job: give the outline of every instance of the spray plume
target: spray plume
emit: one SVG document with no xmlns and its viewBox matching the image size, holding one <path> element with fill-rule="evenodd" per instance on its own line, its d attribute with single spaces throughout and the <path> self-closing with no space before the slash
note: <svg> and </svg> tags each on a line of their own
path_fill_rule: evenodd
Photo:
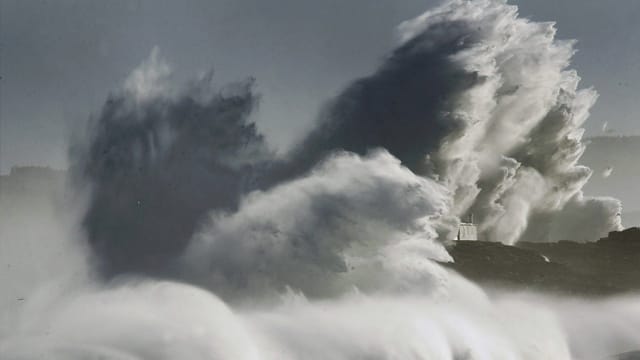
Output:
<svg viewBox="0 0 640 360">
<path fill-rule="evenodd" d="M 552 23 L 536 23 L 518 17 L 517 8 L 498 1 L 450 1 L 442 6 L 400 26 L 401 44 L 374 75 L 356 81 L 334 100 L 321 118 L 322 122 L 295 150 L 292 156 L 298 163 L 307 163 L 338 147 L 363 154 L 370 148 L 383 147 L 416 173 L 438 179 L 453 193 L 452 215 L 463 216 L 470 212 L 477 216 L 482 238 L 512 244 L 521 239 L 532 241 L 555 241 L 569 238 L 571 234 L 546 231 L 547 225 L 529 221 L 533 216 L 552 220 L 552 227 L 572 221 L 569 208 L 583 208 L 598 219 L 589 230 L 591 235 L 580 240 L 593 241 L 620 227 L 620 203 L 612 198 L 584 199 L 580 191 L 592 173 L 577 163 L 584 150 L 582 127 L 596 98 L 596 92 L 590 89 L 578 89 L 579 78 L 574 71 L 567 69 L 573 52 L 573 42 L 554 40 L 555 30 Z"/>
<path fill-rule="evenodd" d="M 258 101 L 252 90 L 252 80 L 230 85 L 218 91 L 213 88 L 211 73 L 199 79 L 178 95 L 173 95 L 164 89 L 164 83 L 169 72 L 169 66 L 159 58 L 155 49 L 150 58 L 131 74 L 123 91 L 110 97 L 98 117 L 90 143 L 81 150 L 76 149 L 77 158 L 75 172 L 89 181 L 92 186 L 92 195 L 84 221 L 89 241 L 100 262 L 101 271 L 108 276 L 129 272 L 148 273 L 167 273 L 175 255 L 184 249 L 200 219 L 211 209 L 236 209 L 241 194 L 252 187 L 251 170 L 269 155 L 264 140 L 248 117 Z"/>
</svg>

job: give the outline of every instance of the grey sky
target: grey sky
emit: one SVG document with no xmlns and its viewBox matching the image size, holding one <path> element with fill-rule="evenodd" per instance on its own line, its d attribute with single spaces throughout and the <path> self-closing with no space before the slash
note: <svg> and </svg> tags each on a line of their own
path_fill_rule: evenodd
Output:
<svg viewBox="0 0 640 360">
<path fill-rule="evenodd" d="M 0 74 L 0 173 L 17 164 L 34 164 L 64 167 L 68 140 L 71 132 L 80 129 L 90 114 L 98 111 L 108 92 L 118 88 L 127 74 L 157 46 L 174 71 L 173 80 L 178 83 L 212 67 L 220 83 L 255 75 L 263 100 L 258 116 L 260 126 L 277 146 L 284 147 L 304 131 L 323 102 L 353 78 L 370 72 L 393 45 L 395 26 L 403 20 L 416 16 L 437 2 L 432 0 L 270 0 L 198 0 L 180 1 L 158 0 L 0 0 Z M 518 0 L 522 14 L 537 20 L 557 21 L 561 38 L 577 38 L 579 42 L 575 65 L 587 85 L 593 85 L 602 94 L 588 127 L 594 135 L 605 120 L 620 133 L 640 133 L 640 125 L 634 116 L 640 85 L 640 3 L 636 0 Z"/>
</svg>

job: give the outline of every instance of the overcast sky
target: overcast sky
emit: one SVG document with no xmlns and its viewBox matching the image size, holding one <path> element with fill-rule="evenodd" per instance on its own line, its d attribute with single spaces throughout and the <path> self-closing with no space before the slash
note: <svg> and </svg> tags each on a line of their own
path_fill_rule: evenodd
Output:
<svg viewBox="0 0 640 360">
<path fill-rule="evenodd" d="M 80 129 L 88 117 L 99 110 L 107 94 L 119 87 L 130 71 L 146 58 L 156 45 L 174 70 L 172 81 L 179 83 L 213 67 L 220 83 L 255 76 L 263 98 L 258 117 L 259 125 L 277 146 L 285 147 L 307 128 L 323 102 L 352 79 L 370 72 L 393 46 L 395 26 L 401 21 L 416 16 L 437 2 L 432 0 L 173 0 L 0 0 L 0 172 L 7 172 L 11 166 L 29 164 L 65 167 L 68 140 L 71 133 Z M 640 133 L 640 125 L 635 116 L 640 82 L 640 0 L 511 0 L 521 6 L 521 14 L 534 19 L 558 22 L 559 37 L 579 39 L 578 52 L 574 63 L 586 86 L 594 86 L 601 95 L 589 125 L 590 134 L 597 134 L 605 120 L 618 133 Z"/>
</svg>

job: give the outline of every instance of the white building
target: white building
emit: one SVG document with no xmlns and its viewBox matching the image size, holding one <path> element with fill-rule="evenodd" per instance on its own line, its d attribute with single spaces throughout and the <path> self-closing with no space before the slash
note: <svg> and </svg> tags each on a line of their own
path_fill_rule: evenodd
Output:
<svg viewBox="0 0 640 360">
<path fill-rule="evenodd" d="M 476 224 L 468 223 L 460 223 L 459 228 L 457 233 L 456 240 L 465 240 L 469 241 L 474 240 L 478 240 L 477 233 L 477 229 L 475 225 Z"/>
<path fill-rule="evenodd" d="M 477 232 L 477 228 L 473 221 L 473 214 L 471 214 L 468 219 L 468 222 L 461 222 L 456 236 L 455 240 L 460 240 L 473 241 L 478 240 Z"/>
</svg>

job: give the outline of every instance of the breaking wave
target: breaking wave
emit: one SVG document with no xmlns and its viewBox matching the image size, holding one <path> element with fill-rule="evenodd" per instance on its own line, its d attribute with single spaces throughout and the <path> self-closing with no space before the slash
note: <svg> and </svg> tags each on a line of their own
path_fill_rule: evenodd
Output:
<svg viewBox="0 0 640 360">
<path fill-rule="evenodd" d="M 596 98 L 595 90 L 578 88 L 579 76 L 568 68 L 573 51 L 573 42 L 555 40 L 555 25 L 518 18 L 517 8 L 499 0 L 452 0 L 399 26 L 400 44 L 373 74 L 353 82 L 325 106 L 315 127 L 284 156 L 276 156 L 250 118 L 259 98 L 253 91 L 253 79 L 217 88 L 208 74 L 173 94 L 162 82 L 170 69 L 156 52 L 127 78 L 124 89 L 108 98 L 86 143 L 74 145 L 73 185 L 88 192 L 86 210 L 79 216 L 89 247 L 72 256 L 92 260 L 84 281 L 35 291 L 25 305 L 5 316 L 14 326 L 0 334 L 0 354 L 9 359 L 454 359 L 591 359 L 640 348 L 640 309 L 636 298 L 590 301 L 529 294 L 489 294 L 436 262 L 452 261 L 445 248 L 462 217 L 474 213 L 482 239 L 512 244 L 518 241 L 595 240 L 620 226 L 620 201 L 609 198 L 586 198 L 581 191 L 592 172 L 577 163 L 584 150 L 582 127 Z"/>
</svg>

